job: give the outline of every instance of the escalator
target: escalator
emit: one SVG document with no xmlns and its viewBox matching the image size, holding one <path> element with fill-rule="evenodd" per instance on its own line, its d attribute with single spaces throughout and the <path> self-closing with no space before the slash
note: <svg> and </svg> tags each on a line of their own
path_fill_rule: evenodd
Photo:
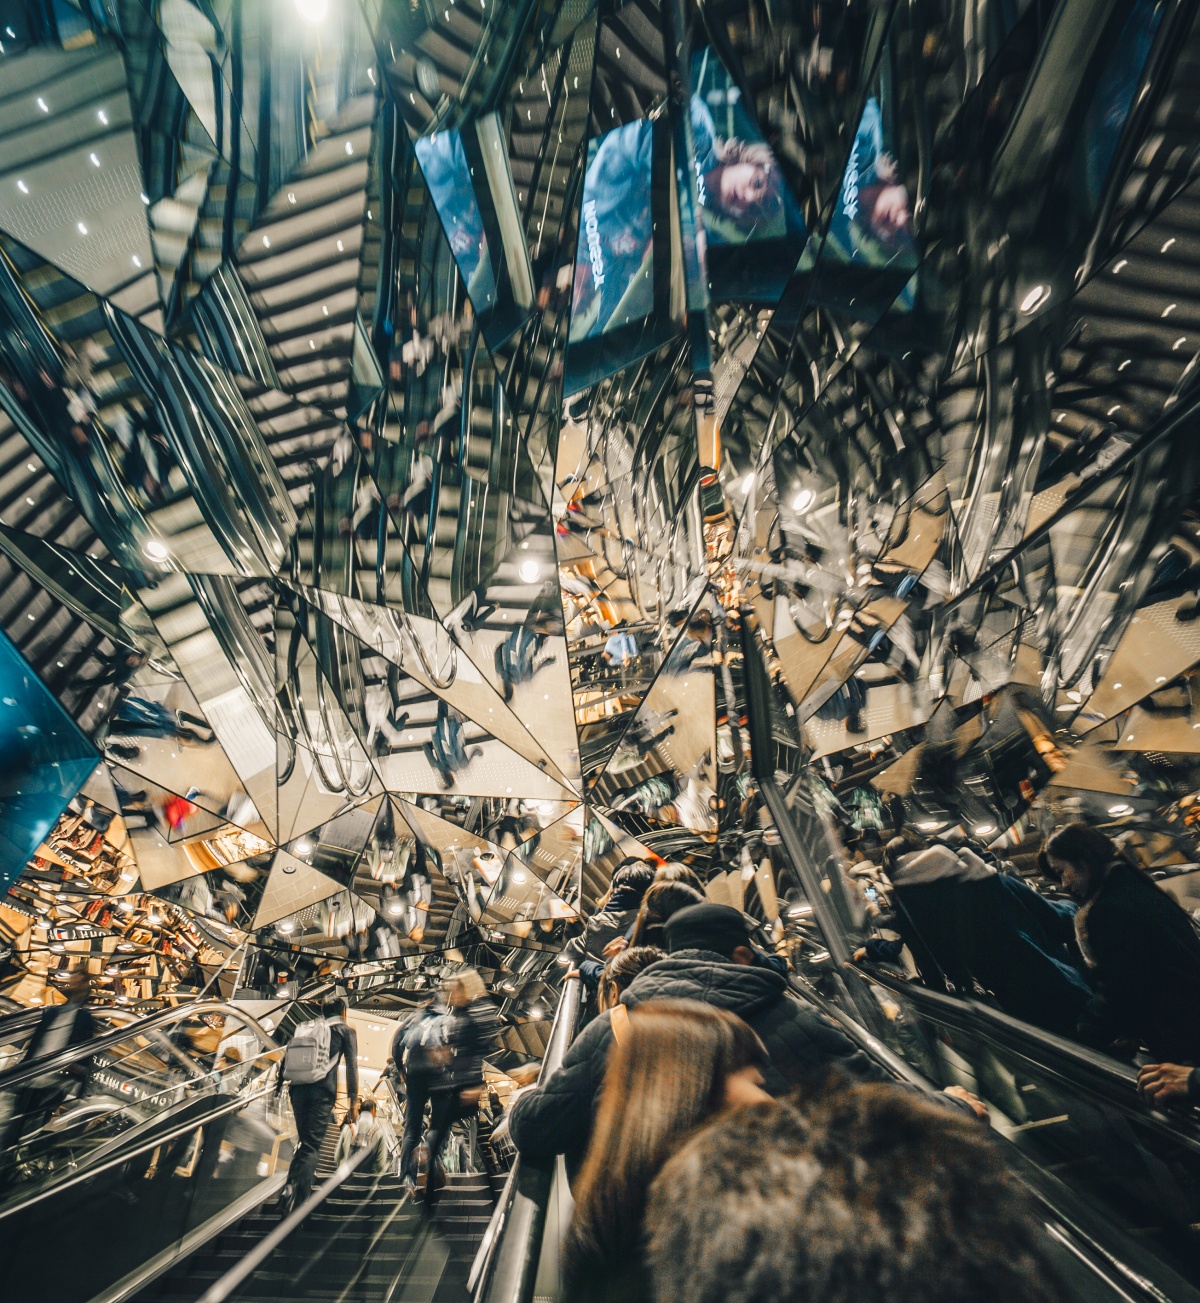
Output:
<svg viewBox="0 0 1200 1303">
<path fill-rule="evenodd" d="M 10 1296 L 117 1300 L 125 1297 L 150 1261 L 163 1268 L 272 1195 L 283 1183 L 293 1131 L 286 1100 L 274 1091 L 280 1050 L 264 1027 L 244 1008 L 218 1001 L 198 1001 L 104 1030 L 90 1041 L 0 1072 L 0 1245 Z M 47 1249 L 67 1241 L 70 1251 L 58 1254 Z M 15 1041 L 24 1029 L 19 1027 L 6 1038 Z"/>
</svg>

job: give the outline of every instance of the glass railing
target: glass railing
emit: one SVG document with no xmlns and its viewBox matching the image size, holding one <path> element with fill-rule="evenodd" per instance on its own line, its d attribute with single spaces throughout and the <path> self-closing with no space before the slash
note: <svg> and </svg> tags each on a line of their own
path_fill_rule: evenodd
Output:
<svg viewBox="0 0 1200 1303">
<path fill-rule="evenodd" d="M 0 1072 L 0 1248 L 10 1296 L 117 1300 L 128 1295 L 127 1283 L 167 1266 L 282 1185 L 291 1154 L 293 1130 L 287 1100 L 275 1090 L 280 1050 L 261 1026 L 234 1005 L 207 1001 L 165 1011 L 104 1033 L 85 1044 Z M 69 1252 L 54 1252 L 69 1235 Z"/>
</svg>

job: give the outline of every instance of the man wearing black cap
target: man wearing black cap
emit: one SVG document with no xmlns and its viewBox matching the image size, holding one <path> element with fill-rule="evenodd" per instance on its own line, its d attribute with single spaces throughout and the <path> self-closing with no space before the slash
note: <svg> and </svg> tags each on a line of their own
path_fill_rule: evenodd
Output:
<svg viewBox="0 0 1200 1303">
<path fill-rule="evenodd" d="M 784 976 L 758 964 L 742 912 L 727 906 L 703 902 L 678 911 L 665 923 L 668 957 L 646 967 L 623 993 L 622 1002 L 630 1007 L 652 999 L 683 999 L 700 1001 L 738 1014 L 762 1039 L 770 1060 L 764 1074 L 765 1088 L 779 1096 L 803 1081 L 836 1066 L 857 1080 L 892 1080 L 830 1020 L 789 993 Z M 585 1152 L 613 1034 L 608 1011 L 589 1024 L 570 1047 L 559 1070 L 543 1085 L 515 1100 L 509 1113 L 509 1133 L 521 1154 L 540 1161 L 562 1152 L 573 1174 Z"/>
</svg>

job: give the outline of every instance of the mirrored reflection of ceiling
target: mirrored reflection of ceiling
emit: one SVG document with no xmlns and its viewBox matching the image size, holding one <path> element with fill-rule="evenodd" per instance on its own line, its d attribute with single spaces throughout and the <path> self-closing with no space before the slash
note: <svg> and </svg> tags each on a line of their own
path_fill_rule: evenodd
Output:
<svg viewBox="0 0 1200 1303">
<path fill-rule="evenodd" d="M 1162 0 L 940 6 L 587 3 L 426 6 L 259 0 L 239 6 L 11 4 L 0 43 L 0 620 L 7 635 L 104 758 L 43 849 L 143 917 L 181 919 L 205 965 L 245 944 L 307 971 L 353 972 L 404 1002 L 447 964 L 476 963 L 522 1024 L 554 976 L 556 954 L 626 854 L 657 854 L 723 883 L 771 828 L 753 792 L 740 623 L 751 620 L 777 693 L 776 760 L 834 800 L 903 797 L 927 815 L 1003 831 L 1041 798 L 1182 795 L 1200 786 L 1200 513 L 1194 433 L 1200 348 L 1200 32 L 1193 6 Z"/>
</svg>

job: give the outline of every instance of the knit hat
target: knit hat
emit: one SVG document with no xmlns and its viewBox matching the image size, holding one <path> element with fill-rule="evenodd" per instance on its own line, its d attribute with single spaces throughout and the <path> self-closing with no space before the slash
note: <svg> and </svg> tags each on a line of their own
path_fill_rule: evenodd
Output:
<svg viewBox="0 0 1200 1303">
<path fill-rule="evenodd" d="M 705 902 L 683 908 L 670 917 L 664 926 L 667 948 L 670 953 L 691 949 L 709 950 L 730 957 L 735 948 L 750 944 L 745 918 L 741 912 L 729 906 Z"/>
</svg>

